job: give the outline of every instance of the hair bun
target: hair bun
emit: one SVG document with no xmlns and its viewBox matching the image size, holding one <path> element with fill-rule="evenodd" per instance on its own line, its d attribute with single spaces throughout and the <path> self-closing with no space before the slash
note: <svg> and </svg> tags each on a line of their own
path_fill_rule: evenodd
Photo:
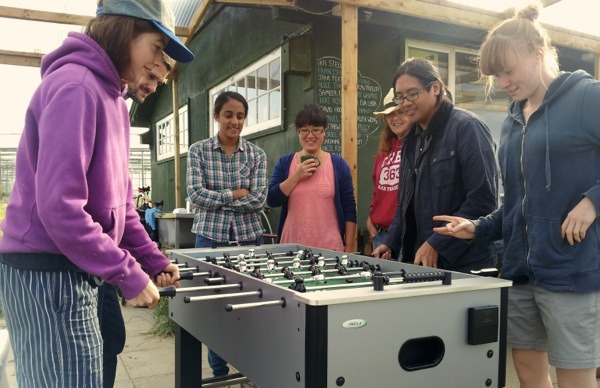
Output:
<svg viewBox="0 0 600 388">
<path fill-rule="evenodd" d="M 516 17 L 519 18 L 527 19 L 533 21 L 535 21 L 539 16 L 539 7 L 537 4 L 533 3 L 528 5 L 527 5 L 520 9 L 516 12 Z"/>
</svg>

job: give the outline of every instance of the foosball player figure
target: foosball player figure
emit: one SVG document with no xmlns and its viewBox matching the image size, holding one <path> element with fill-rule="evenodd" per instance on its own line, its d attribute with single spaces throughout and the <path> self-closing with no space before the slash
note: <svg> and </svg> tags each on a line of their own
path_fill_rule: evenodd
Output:
<svg viewBox="0 0 600 388">
<path fill-rule="evenodd" d="M 317 262 L 317 266 L 322 269 L 323 268 L 325 267 L 325 258 L 321 255 L 319 255 Z"/>
<path fill-rule="evenodd" d="M 249 274 L 253 277 L 259 279 L 265 279 L 265 277 L 262 273 L 258 267 L 255 267 L 251 273 Z"/>
<path fill-rule="evenodd" d="M 304 284 L 304 279 L 298 276 L 297 275 L 294 279 L 294 284 L 290 285 L 288 288 L 302 293 L 306 292 L 306 288 Z"/>
<path fill-rule="evenodd" d="M 360 276 L 363 278 L 367 279 L 371 279 L 373 275 L 373 272 L 372 272 L 368 263 L 364 263 L 362 267 L 362 271 L 360 272 Z"/>
<path fill-rule="evenodd" d="M 266 265 L 266 269 L 270 272 L 274 270 L 277 266 L 277 262 L 271 255 L 271 257 L 267 259 Z"/>
<path fill-rule="evenodd" d="M 224 267 L 228 269 L 233 270 L 236 268 L 229 257 L 226 257 L 225 260 L 225 262 L 223 266 Z"/>
<path fill-rule="evenodd" d="M 294 279 L 294 273 L 289 269 L 290 268 L 286 266 L 284 267 L 283 267 L 281 272 L 282 272 L 285 279 L 290 280 Z"/>
<path fill-rule="evenodd" d="M 292 266 L 293 268 L 298 269 L 301 267 L 301 260 L 299 256 L 298 255 L 293 259 Z"/>
<path fill-rule="evenodd" d="M 238 258 L 238 268 L 239 272 L 247 272 L 248 268 L 247 269 L 247 264 L 245 260 L 245 258 L 244 258 L 240 260 Z M 239 255 L 242 256 L 244 255 Z"/>
</svg>

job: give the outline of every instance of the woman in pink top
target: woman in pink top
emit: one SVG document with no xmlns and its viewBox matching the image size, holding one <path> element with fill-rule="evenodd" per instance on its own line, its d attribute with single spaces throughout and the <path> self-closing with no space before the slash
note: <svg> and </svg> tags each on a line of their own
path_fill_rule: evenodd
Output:
<svg viewBox="0 0 600 388">
<path fill-rule="evenodd" d="M 367 226 L 372 242 L 373 249 L 382 243 L 378 236 L 387 230 L 392 221 L 396 209 L 398 205 L 399 170 L 401 158 L 402 144 L 404 137 L 410 128 L 410 122 L 398 105 L 393 100 L 394 94 L 393 87 L 384 99 L 384 110 L 372 114 L 384 118 L 385 126 L 381 133 L 379 148 L 373 168 L 372 177 L 374 186 Z"/>
<path fill-rule="evenodd" d="M 267 202 L 270 207 L 282 207 L 278 228 L 278 241 L 282 243 L 292 243 L 340 251 L 354 251 L 357 226 L 356 206 L 350 168 L 340 156 L 326 152 L 322 148 L 327 128 L 327 116 L 320 106 L 307 105 L 296 116 L 295 124 L 302 150 L 281 157 L 275 166 L 273 175 L 270 181 Z"/>
</svg>

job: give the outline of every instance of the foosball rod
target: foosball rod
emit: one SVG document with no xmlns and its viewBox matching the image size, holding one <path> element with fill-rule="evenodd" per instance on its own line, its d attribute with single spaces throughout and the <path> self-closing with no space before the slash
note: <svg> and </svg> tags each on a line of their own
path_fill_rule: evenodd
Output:
<svg viewBox="0 0 600 388">
<path fill-rule="evenodd" d="M 307 264 L 297 267 L 291 266 L 290 269 L 302 269 L 303 267 L 306 269 L 310 269 L 311 266 L 315 266 L 320 267 L 316 264 Z M 357 266 L 353 267 L 345 267 L 347 271 L 359 271 L 363 270 L 363 266 Z M 332 268 L 328 269 L 323 269 L 322 272 L 336 272 L 339 270 L 336 268 Z M 266 274 L 264 275 L 274 277 L 278 276 L 279 272 Z M 282 268 L 287 266 L 282 267 L 281 264 L 289 264 L 287 262 L 279 262 L 276 268 Z M 325 267 L 330 266 L 334 263 L 326 263 L 321 268 L 327 268 Z M 247 265 L 247 267 L 255 268 L 260 266 Z M 233 267 L 239 269 L 241 266 L 234 264 Z M 250 271 L 242 271 L 245 272 L 252 272 Z M 307 273 L 307 271 L 303 271 Z M 334 260 L 336 259 L 331 259 Z M 289 262 L 292 263 L 294 262 Z"/>
<path fill-rule="evenodd" d="M 226 259 L 225 256 L 212 256 L 208 255 L 207 257 L 211 258 L 215 258 L 218 261 L 223 261 Z M 285 253 L 271 253 L 272 256 L 284 256 L 288 253 L 287 252 Z M 259 258 L 264 256 L 264 258 L 269 258 L 266 256 L 266 252 L 265 254 L 255 255 L 255 257 Z M 231 260 L 236 259 L 239 255 L 240 254 L 227 257 Z M 196 260 L 203 261 L 208 261 L 206 257 L 202 257 L 204 258 L 196 258 Z M 248 256 L 245 254 L 244 254 L 244 255 Z"/>
<path fill-rule="evenodd" d="M 263 273 L 265 277 L 278 277 L 283 276 L 281 272 L 276 272 L 278 273 Z M 348 272 L 353 271 L 363 271 L 365 270 L 361 267 L 354 267 L 350 268 L 346 268 L 347 273 Z M 323 269 L 322 268 L 321 273 L 337 273 L 338 269 L 333 268 L 335 269 Z M 299 271 L 295 272 L 291 271 L 296 275 L 303 275 L 310 274 L 313 272 L 309 271 Z M 344 278 L 342 277 L 336 277 L 335 279 Z M 294 269 L 295 268 L 290 268 L 290 270 Z"/>
<path fill-rule="evenodd" d="M 265 307 L 276 306 L 280 306 L 285 309 L 286 305 L 286 301 L 283 297 L 279 300 L 261 302 L 259 302 L 240 304 L 229 304 L 224 307 L 227 312 L 231 312 L 237 310 Z"/>
<path fill-rule="evenodd" d="M 349 283 L 341 284 L 329 285 L 305 286 L 307 291 L 327 289 L 346 288 L 356 287 L 361 286 L 372 286 L 374 281 L 366 281 L 364 282 Z M 409 284 L 413 284 L 415 282 L 405 282 L 404 279 L 399 278 L 389 279 L 389 285 Z M 431 281 L 437 281 L 436 279 Z M 336 277 L 332 279 L 337 279 Z"/>
<path fill-rule="evenodd" d="M 180 276 L 179 280 L 191 280 L 197 277 L 211 276 L 211 272 L 197 272 L 183 271 L 185 272 L 180 271 Z"/>
<path fill-rule="evenodd" d="M 243 261 L 249 263 L 256 264 L 257 262 L 263 265 L 267 265 L 269 258 L 265 257 L 266 258 L 257 258 L 253 259 L 245 258 Z M 230 261 L 233 265 L 238 264 L 242 261 L 236 258 L 231 258 Z M 289 264 L 294 263 L 294 258 L 290 257 L 291 261 L 283 261 L 277 263 L 279 264 Z M 339 261 L 339 258 L 324 258 L 323 261 Z M 225 259 L 217 259 L 217 265 L 225 264 L 226 263 Z M 310 259 L 299 259 L 300 263 L 310 263 Z M 204 258 L 203 261 L 210 262 Z"/>
<path fill-rule="evenodd" d="M 189 267 L 179 268 L 179 272 L 183 272 L 196 271 L 196 272 L 200 271 L 200 270 L 199 266 L 195 266 L 193 267 Z"/>
<path fill-rule="evenodd" d="M 243 290 L 243 282 L 238 283 L 227 284 L 219 285 L 207 286 L 185 287 L 177 288 L 177 293 L 189 292 L 206 291 L 216 291 L 230 289 L 236 289 Z"/>
<path fill-rule="evenodd" d="M 216 295 L 202 296 L 184 297 L 184 303 L 188 303 L 195 302 L 215 300 L 222 299 L 242 297 L 257 296 L 261 299 L 263 294 L 262 289 L 257 290 L 259 291 L 254 291 L 234 293 L 228 294 Z"/>
</svg>

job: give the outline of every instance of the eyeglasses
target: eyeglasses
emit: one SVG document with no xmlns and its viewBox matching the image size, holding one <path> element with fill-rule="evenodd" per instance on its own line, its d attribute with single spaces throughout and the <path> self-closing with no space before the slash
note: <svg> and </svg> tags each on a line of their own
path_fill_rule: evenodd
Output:
<svg viewBox="0 0 600 388">
<path fill-rule="evenodd" d="M 415 92 L 409 93 L 405 96 L 401 96 L 397 95 L 392 99 L 393 102 L 399 105 L 400 105 L 406 100 L 410 101 L 414 101 L 418 98 L 420 93 L 421 93 L 431 86 L 436 80 L 433 80 L 421 89 Z"/>
<path fill-rule="evenodd" d="M 313 127 L 311 128 L 307 127 L 303 127 L 297 130 L 300 135 L 306 136 L 310 133 L 316 136 L 320 135 L 325 131 L 324 127 Z"/>
</svg>

